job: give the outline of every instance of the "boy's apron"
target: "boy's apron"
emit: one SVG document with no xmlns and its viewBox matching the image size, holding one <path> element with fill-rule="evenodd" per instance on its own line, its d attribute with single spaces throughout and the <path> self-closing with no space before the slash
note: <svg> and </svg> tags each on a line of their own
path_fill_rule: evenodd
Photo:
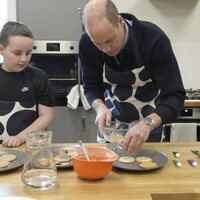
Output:
<svg viewBox="0 0 200 200">
<path fill-rule="evenodd" d="M 155 108 L 155 103 L 160 91 L 150 77 L 150 73 L 145 66 L 142 65 L 141 58 L 135 37 L 134 33 L 130 31 L 130 35 L 132 43 L 133 51 L 135 56 L 137 67 L 136 65 L 132 71 L 120 72 L 116 72 L 111 69 L 106 63 L 104 64 L 103 75 L 103 81 L 106 87 L 106 91 L 104 95 L 106 104 L 108 108 L 112 111 L 112 116 L 118 120 L 124 122 L 130 123 L 136 120 L 140 120 L 145 117 L 154 112 Z M 160 141 L 161 137 L 162 128 L 160 128 L 155 130 L 150 134 L 149 141 L 155 140 L 156 141 Z M 124 67 L 120 65 L 120 69 Z"/>
<path fill-rule="evenodd" d="M 0 101 L 0 142 L 1 144 L 3 140 L 9 136 L 15 136 L 27 127 L 34 122 L 37 117 L 37 106 L 36 101 L 28 102 L 5 101 L 4 101 Z M 25 71 L 24 70 L 25 81 L 26 85 L 21 89 L 23 90 L 27 90 L 23 92 L 29 92 L 29 95 L 33 97 L 32 99 L 35 99 L 35 94 L 33 85 L 28 76 L 27 72 Z"/>
</svg>

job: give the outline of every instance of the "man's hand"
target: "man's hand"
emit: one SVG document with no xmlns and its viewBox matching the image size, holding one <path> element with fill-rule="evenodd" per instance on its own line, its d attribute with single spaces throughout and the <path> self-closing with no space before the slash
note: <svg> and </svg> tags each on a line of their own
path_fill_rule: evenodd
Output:
<svg viewBox="0 0 200 200">
<path fill-rule="evenodd" d="M 124 142 L 123 148 L 126 152 L 130 153 L 141 148 L 141 147 L 147 140 L 150 134 L 150 132 L 160 126 L 162 122 L 161 118 L 155 113 L 153 113 L 146 117 L 152 118 L 155 123 L 153 126 L 148 125 L 144 120 L 139 121 L 139 123 L 138 123 L 131 128 L 129 130 L 125 137 Z"/>
<path fill-rule="evenodd" d="M 141 148 L 141 147 L 148 138 L 151 130 L 151 127 L 148 125 L 142 120 L 137 124 L 135 125 L 131 128 L 129 130 L 125 137 L 124 141 L 123 150 L 129 153 L 130 153 Z"/>
<path fill-rule="evenodd" d="M 98 128 L 100 135 L 103 136 L 102 126 L 103 127 L 105 125 L 110 126 L 111 120 L 111 116 L 112 116 L 111 112 L 106 106 L 102 100 L 98 99 L 93 102 L 92 106 L 95 110 L 97 114 L 95 121 L 95 123 Z"/>
</svg>

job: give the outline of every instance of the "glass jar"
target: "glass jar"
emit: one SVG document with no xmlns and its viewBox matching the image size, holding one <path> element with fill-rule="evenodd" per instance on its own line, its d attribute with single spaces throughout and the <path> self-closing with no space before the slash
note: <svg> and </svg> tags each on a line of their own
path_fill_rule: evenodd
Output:
<svg viewBox="0 0 200 200">
<path fill-rule="evenodd" d="M 50 131 L 36 131 L 38 132 L 33 132 L 28 134 L 26 140 L 26 154 L 23 172 L 22 175 L 22 180 L 27 187 L 32 189 L 39 190 L 46 190 L 54 186 L 57 180 L 57 170 L 54 161 L 52 152 L 50 148 L 52 137 L 52 132 Z"/>
</svg>

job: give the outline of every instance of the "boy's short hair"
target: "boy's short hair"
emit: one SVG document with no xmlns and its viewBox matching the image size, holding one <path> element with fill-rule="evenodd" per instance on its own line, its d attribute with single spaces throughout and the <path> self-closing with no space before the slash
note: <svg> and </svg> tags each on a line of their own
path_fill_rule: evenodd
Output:
<svg viewBox="0 0 200 200">
<path fill-rule="evenodd" d="M 7 46 L 9 42 L 9 37 L 12 36 L 21 36 L 28 37 L 32 39 L 34 38 L 31 30 L 25 25 L 19 22 L 13 21 L 8 21 L 2 28 L 0 34 L 0 44 L 5 45 L 3 46 Z"/>
</svg>

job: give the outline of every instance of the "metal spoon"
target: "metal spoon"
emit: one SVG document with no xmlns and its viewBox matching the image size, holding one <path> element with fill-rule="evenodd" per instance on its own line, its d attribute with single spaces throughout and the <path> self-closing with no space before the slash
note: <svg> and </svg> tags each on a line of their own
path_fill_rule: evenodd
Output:
<svg viewBox="0 0 200 200">
<path fill-rule="evenodd" d="M 85 156 L 88 161 L 90 160 L 87 152 L 81 140 L 78 141 L 78 142 Z"/>
</svg>

